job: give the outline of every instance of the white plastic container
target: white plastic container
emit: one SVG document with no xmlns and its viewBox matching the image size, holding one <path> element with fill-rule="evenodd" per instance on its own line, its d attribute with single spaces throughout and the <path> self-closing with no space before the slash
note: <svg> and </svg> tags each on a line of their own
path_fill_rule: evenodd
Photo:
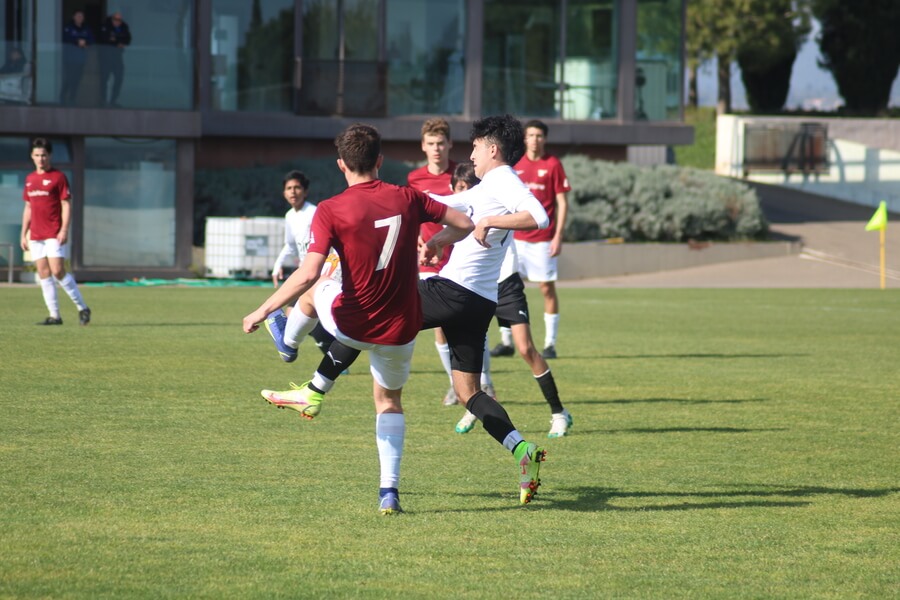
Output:
<svg viewBox="0 0 900 600">
<path fill-rule="evenodd" d="M 207 217 L 205 225 L 205 268 L 206 276 L 212 278 L 247 279 L 268 279 L 271 275 L 271 269 L 284 243 L 284 219 L 275 217 L 234 218 L 230 217 Z"/>
</svg>

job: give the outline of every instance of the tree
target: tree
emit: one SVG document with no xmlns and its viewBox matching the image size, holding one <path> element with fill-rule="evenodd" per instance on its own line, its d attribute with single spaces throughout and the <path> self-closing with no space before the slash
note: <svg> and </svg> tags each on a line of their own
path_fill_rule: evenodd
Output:
<svg viewBox="0 0 900 600">
<path fill-rule="evenodd" d="M 740 6 L 749 0 L 690 0 L 687 7 L 686 40 L 686 49 L 688 57 L 688 65 L 694 82 L 689 81 L 689 88 L 696 88 L 696 71 L 700 64 L 715 57 L 718 62 L 718 91 L 717 112 L 721 114 L 731 112 L 730 68 L 737 52 L 737 37 L 740 25 L 739 11 Z"/>
<path fill-rule="evenodd" d="M 856 0 L 852 3 L 841 0 L 813 0 L 813 13 L 821 23 L 822 29 L 817 39 L 823 58 L 818 64 L 832 72 L 848 113 L 862 115 L 877 115 L 885 112 L 889 100 L 891 87 L 900 67 L 900 37 L 897 33 L 900 28 L 900 3 L 896 0 Z"/>
<path fill-rule="evenodd" d="M 792 68 L 799 48 L 804 42 L 811 28 L 808 2 L 804 0 L 752 0 L 749 7 L 751 14 L 744 21 L 736 57 L 741 70 L 742 80 L 746 88 L 748 103 L 752 112 L 777 112 L 783 108 L 788 95 Z"/>
</svg>

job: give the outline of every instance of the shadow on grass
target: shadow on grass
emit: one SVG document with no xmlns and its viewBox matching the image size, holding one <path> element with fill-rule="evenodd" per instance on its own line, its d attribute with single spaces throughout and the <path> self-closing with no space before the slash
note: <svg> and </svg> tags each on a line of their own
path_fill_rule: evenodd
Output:
<svg viewBox="0 0 900 600">
<path fill-rule="evenodd" d="M 878 498 L 899 492 L 900 488 L 861 489 L 857 488 L 829 488 L 817 486 L 786 486 L 762 485 L 732 491 L 662 492 L 627 491 L 600 487 L 560 487 L 555 489 L 553 494 L 538 497 L 536 501 L 546 508 L 580 511 L 624 511 L 628 512 L 649 511 L 675 511 L 721 509 L 803 507 L 813 503 L 805 498 L 832 495 L 860 498 Z M 662 503 L 651 503 L 634 506 L 616 506 L 616 500 L 639 500 L 659 498 Z M 679 502 L 664 502 L 668 498 L 685 499 Z M 557 498 L 557 496 L 571 496 L 571 498 Z"/>
<path fill-rule="evenodd" d="M 754 433 L 767 432 L 786 431 L 788 428 L 749 428 L 727 427 L 664 427 L 660 428 L 640 428 L 612 429 L 578 430 L 587 433 L 600 433 L 615 434 L 620 433 L 655 434 L 678 433 Z"/>
<path fill-rule="evenodd" d="M 702 353 L 687 353 L 685 354 L 645 354 L 623 355 L 605 355 L 581 356 L 561 356 L 560 359 L 575 360 L 581 360 L 628 359 L 730 359 L 753 358 L 780 358 L 809 356 L 809 354 L 772 354 L 768 353 L 748 354 Z"/>
<path fill-rule="evenodd" d="M 565 404 L 622 404 L 667 403 L 693 405 L 710 404 L 736 404 L 765 402 L 768 400 L 764 398 L 732 399 L 700 399 L 678 398 L 641 398 L 637 399 L 619 399 L 597 400 L 566 400 Z"/>
</svg>

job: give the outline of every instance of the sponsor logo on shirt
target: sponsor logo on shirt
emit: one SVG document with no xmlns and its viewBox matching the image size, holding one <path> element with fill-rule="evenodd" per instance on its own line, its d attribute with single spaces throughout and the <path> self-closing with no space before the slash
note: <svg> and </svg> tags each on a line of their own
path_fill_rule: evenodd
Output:
<svg viewBox="0 0 900 600">
<path fill-rule="evenodd" d="M 537 172 L 537 176 L 540 177 L 544 177 L 548 172 L 548 170 L 546 169 L 538 169 Z"/>
<path fill-rule="evenodd" d="M 45 190 L 30 190 L 26 192 L 29 197 L 40 196 L 50 196 L 50 192 Z"/>
</svg>

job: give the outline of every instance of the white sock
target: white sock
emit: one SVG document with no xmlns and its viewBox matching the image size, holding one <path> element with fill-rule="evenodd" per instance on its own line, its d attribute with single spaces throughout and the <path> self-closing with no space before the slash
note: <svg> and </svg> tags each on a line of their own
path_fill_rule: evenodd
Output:
<svg viewBox="0 0 900 600">
<path fill-rule="evenodd" d="M 79 311 L 88 307 L 84 302 L 74 277 L 71 273 L 67 273 L 65 277 L 61 280 L 57 280 L 58 283 L 76 305 Z"/>
<path fill-rule="evenodd" d="M 508 449 L 512 453 L 516 447 L 519 443 L 523 441 L 523 437 L 521 435 L 517 430 L 512 430 L 505 438 L 503 442 L 504 447 Z"/>
<path fill-rule="evenodd" d="M 486 341 L 483 353 L 483 365 L 480 378 L 480 384 L 483 386 L 488 385 L 492 385 L 492 380 L 490 372 L 490 351 L 487 344 L 487 339 Z"/>
<path fill-rule="evenodd" d="M 335 383 L 334 380 L 329 379 L 320 374 L 317 370 L 313 376 L 311 380 L 312 385 L 324 393 L 328 393 Z"/>
<path fill-rule="evenodd" d="M 283 337 L 285 344 L 292 348 L 296 349 L 299 345 L 315 327 L 319 321 L 317 317 L 308 317 L 300 310 L 299 301 L 290 312 L 288 316 Z"/>
<path fill-rule="evenodd" d="M 450 350 L 448 344 L 440 344 L 436 342 L 435 345 L 436 348 L 443 367 L 449 378 L 451 378 L 451 382 L 452 384 L 451 367 Z"/>
<path fill-rule="evenodd" d="M 400 465 L 402 457 L 405 433 L 405 416 L 401 413 L 385 413 L 376 416 L 376 441 L 380 463 L 380 488 L 398 488 L 400 477 Z"/>
<path fill-rule="evenodd" d="M 507 327 L 501 327 L 499 328 L 501 339 L 501 343 L 506 346 L 512 346 L 512 337 L 511 328 Z"/>
<path fill-rule="evenodd" d="M 544 348 L 553 345 L 555 346 L 557 337 L 559 320 L 559 313 L 554 314 L 544 313 L 545 331 L 545 339 Z"/>
<path fill-rule="evenodd" d="M 55 280 L 52 276 L 45 279 L 40 279 L 40 283 L 45 304 L 52 318 L 58 318 L 60 317 Z"/>
</svg>

